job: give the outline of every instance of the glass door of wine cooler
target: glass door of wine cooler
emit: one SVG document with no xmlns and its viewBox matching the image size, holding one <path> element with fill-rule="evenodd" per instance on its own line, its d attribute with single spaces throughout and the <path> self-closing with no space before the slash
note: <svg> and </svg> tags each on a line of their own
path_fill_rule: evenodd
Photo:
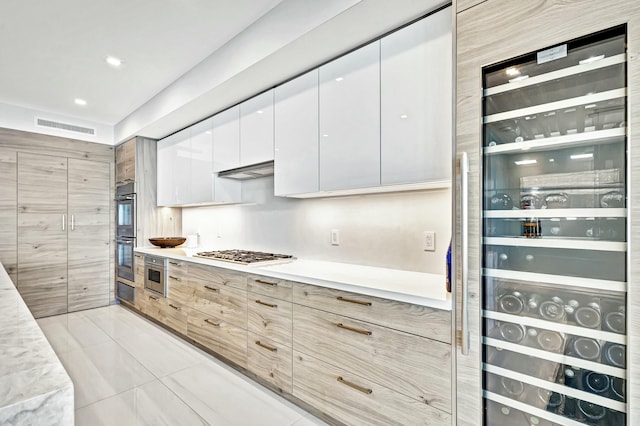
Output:
<svg viewBox="0 0 640 426">
<path fill-rule="evenodd" d="M 626 420 L 626 329 L 627 249 L 626 171 L 627 154 L 626 65 L 625 27 L 619 27 L 504 62 L 483 69 L 483 233 L 482 237 L 483 347 L 483 383 L 485 425 L 624 425 Z"/>
</svg>

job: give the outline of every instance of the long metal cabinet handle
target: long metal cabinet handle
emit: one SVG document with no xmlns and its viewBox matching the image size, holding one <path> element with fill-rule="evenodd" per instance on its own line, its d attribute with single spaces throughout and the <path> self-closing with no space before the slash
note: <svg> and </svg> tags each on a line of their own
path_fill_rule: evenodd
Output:
<svg viewBox="0 0 640 426">
<path fill-rule="evenodd" d="M 334 324 L 339 328 L 340 328 L 357 333 L 370 336 L 372 333 L 371 331 L 365 330 L 360 329 L 344 325 L 345 324 L 339 323 Z"/>
<path fill-rule="evenodd" d="M 217 323 L 212 320 L 208 318 L 204 320 L 207 323 L 215 327 L 219 327 L 221 326 L 221 322 L 217 322 Z"/>
<path fill-rule="evenodd" d="M 262 300 L 256 300 L 255 303 L 269 307 L 273 308 L 277 308 L 277 304 L 273 304 L 261 301 Z"/>
<path fill-rule="evenodd" d="M 66 215 L 64 214 L 62 214 L 62 231 L 65 231 L 66 217 Z"/>
<path fill-rule="evenodd" d="M 271 286 L 277 286 L 277 283 L 273 282 L 266 281 L 259 279 L 255 279 L 255 282 Z"/>
<path fill-rule="evenodd" d="M 348 386 L 361 392 L 366 394 L 370 394 L 374 391 L 372 389 L 363 387 L 361 386 L 346 380 L 342 378 L 344 377 L 339 376 L 338 378 L 337 376 L 337 381 Z"/>
<path fill-rule="evenodd" d="M 366 302 L 353 299 L 346 298 L 341 296 L 339 296 L 335 298 L 339 301 L 347 302 L 360 305 L 366 306 L 370 306 L 373 304 L 370 302 Z"/>
<path fill-rule="evenodd" d="M 468 185 L 469 163 L 467 152 L 462 152 L 460 161 L 461 179 L 461 285 L 462 299 L 461 303 L 462 317 L 461 325 L 462 341 L 462 346 L 461 351 L 462 355 L 469 355 L 469 337 L 468 288 L 468 210 L 469 206 L 468 193 Z"/>
<path fill-rule="evenodd" d="M 74 216 L 72 213 L 71 218 L 71 230 L 74 231 L 75 229 L 75 223 Z"/>
<path fill-rule="evenodd" d="M 277 352 L 277 348 L 270 345 L 265 344 L 258 340 L 258 341 L 255 342 L 255 344 L 264 348 L 272 352 Z"/>
</svg>

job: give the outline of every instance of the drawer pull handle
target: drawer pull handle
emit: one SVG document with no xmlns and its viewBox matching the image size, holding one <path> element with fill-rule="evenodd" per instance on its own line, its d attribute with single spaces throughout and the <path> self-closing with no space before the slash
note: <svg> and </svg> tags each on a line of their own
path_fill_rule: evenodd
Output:
<svg viewBox="0 0 640 426">
<path fill-rule="evenodd" d="M 215 327 L 220 327 L 221 325 L 220 321 L 219 323 L 218 321 L 217 323 L 212 320 L 208 318 L 204 320 L 207 323 Z"/>
<path fill-rule="evenodd" d="M 336 323 L 336 325 L 339 329 L 340 328 L 354 332 L 361 334 L 370 336 L 371 334 L 372 336 L 372 332 L 370 331 L 359 329 L 344 325 L 345 324 L 340 323 Z"/>
<path fill-rule="evenodd" d="M 134 257 L 138 258 L 142 258 L 144 256 L 137 254 L 135 254 Z"/>
<path fill-rule="evenodd" d="M 343 377 L 339 376 L 338 378 L 337 376 L 337 381 L 348 386 L 361 392 L 366 394 L 370 394 L 374 391 L 373 390 L 368 388 L 363 387 L 343 379 Z"/>
<path fill-rule="evenodd" d="M 169 261 L 169 264 L 179 267 L 182 267 L 182 264 L 177 262 Z"/>
<path fill-rule="evenodd" d="M 277 348 L 263 343 L 260 341 L 256 341 L 255 344 L 264 348 L 272 352 L 277 352 Z"/>
<path fill-rule="evenodd" d="M 217 288 L 211 287 L 212 286 L 205 285 L 204 288 L 211 291 L 216 292 L 220 293 L 219 292 L 221 291 Z"/>
<path fill-rule="evenodd" d="M 172 276 L 170 274 L 169 278 L 170 278 L 177 281 L 182 281 L 182 279 L 178 277 Z"/>
<path fill-rule="evenodd" d="M 260 279 L 256 279 L 255 282 L 271 286 L 277 286 L 278 284 L 274 282 L 265 281 Z"/>
<path fill-rule="evenodd" d="M 336 297 L 337 300 L 347 302 L 365 306 L 370 306 L 373 304 L 370 302 L 366 302 L 352 299 L 341 297 L 343 296 L 340 296 Z"/>
<path fill-rule="evenodd" d="M 173 308 L 178 311 L 180 311 L 183 309 L 180 307 L 170 303 L 169 306 Z"/>
<path fill-rule="evenodd" d="M 255 303 L 259 304 L 273 308 L 277 308 L 277 304 L 273 304 L 261 301 L 262 300 L 256 300 Z"/>
<path fill-rule="evenodd" d="M 155 296 L 151 296 L 150 294 L 149 298 L 150 300 L 159 301 L 159 298 Z"/>
</svg>

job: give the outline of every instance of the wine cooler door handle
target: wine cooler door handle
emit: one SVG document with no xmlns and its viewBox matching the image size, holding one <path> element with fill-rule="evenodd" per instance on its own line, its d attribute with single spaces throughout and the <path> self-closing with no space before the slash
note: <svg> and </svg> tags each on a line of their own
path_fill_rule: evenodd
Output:
<svg viewBox="0 0 640 426">
<path fill-rule="evenodd" d="M 461 186 L 461 251 L 460 255 L 461 263 L 461 309 L 462 313 L 461 324 L 462 344 L 461 351 L 462 355 L 469 355 L 469 337 L 468 288 L 468 212 L 469 204 L 468 181 L 469 167 L 468 156 L 466 152 L 462 152 L 460 160 Z"/>
</svg>

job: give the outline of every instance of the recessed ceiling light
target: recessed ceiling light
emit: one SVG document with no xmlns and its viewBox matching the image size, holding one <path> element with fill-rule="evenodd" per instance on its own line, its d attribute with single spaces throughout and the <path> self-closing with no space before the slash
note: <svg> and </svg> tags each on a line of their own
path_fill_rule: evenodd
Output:
<svg viewBox="0 0 640 426">
<path fill-rule="evenodd" d="M 204 132 L 206 133 L 205 134 L 209 135 L 212 134 L 212 131 L 208 130 Z"/>
<path fill-rule="evenodd" d="M 263 111 L 262 110 L 258 110 L 257 113 L 258 114 L 263 114 Z"/>
<path fill-rule="evenodd" d="M 74 101 L 74 103 L 78 105 L 85 106 L 87 104 L 86 100 L 78 98 L 75 98 Z"/>
<path fill-rule="evenodd" d="M 402 115 L 400 115 L 401 120 L 402 119 L 404 119 L 408 118 L 408 115 L 404 114 Z"/>
<path fill-rule="evenodd" d="M 108 64 L 114 67 L 119 67 L 123 64 L 122 63 L 121 59 L 111 56 L 107 56 L 105 60 Z"/>
<path fill-rule="evenodd" d="M 344 79 L 343 77 L 342 77 L 338 77 L 334 80 L 338 82 L 345 80 Z"/>
</svg>

